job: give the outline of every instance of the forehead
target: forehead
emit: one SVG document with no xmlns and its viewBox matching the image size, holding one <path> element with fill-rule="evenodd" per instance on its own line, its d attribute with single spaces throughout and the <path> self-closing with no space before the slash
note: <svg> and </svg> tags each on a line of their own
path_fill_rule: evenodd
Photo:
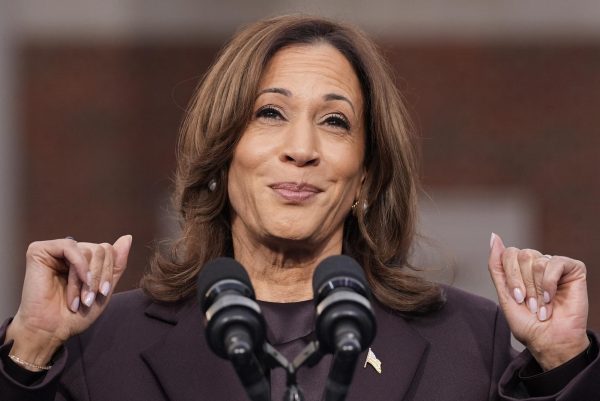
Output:
<svg viewBox="0 0 600 401">
<path fill-rule="evenodd" d="M 285 87 L 294 86 L 298 89 L 306 89 L 317 94 L 334 90 L 341 91 L 343 95 L 352 97 L 356 102 L 362 102 L 362 93 L 359 81 L 353 67 L 343 54 L 330 44 L 322 42 L 321 43 L 292 45 L 279 50 L 268 63 L 261 77 L 259 89 L 271 86 Z"/>
</svg>

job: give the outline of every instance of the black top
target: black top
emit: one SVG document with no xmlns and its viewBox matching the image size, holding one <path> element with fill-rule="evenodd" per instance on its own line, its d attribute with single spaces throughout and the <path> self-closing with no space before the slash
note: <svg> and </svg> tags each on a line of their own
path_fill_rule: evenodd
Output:
<svg viewBox="0 0 600 401">
<path fill-rule="evenodd" d="M 261 308 L 267 324 L 267 340 L 291 362 L 314 338 L 314 305 L 313 300 L 299 302 L 286 303 L 258 302 Z M 306 400 L 318 400 L 323 392 L 331 361 L 331 356 L 327 355 L 313 368 L 301 367 L 297 373 L 297 380 L 304 394 Z M 272 370 L 270 375 L 271 387 L 271 400 L 276 401 L 282 400 L 286 389 L 286 375 L 283 369 L 278 368 Z"/>
</svg>

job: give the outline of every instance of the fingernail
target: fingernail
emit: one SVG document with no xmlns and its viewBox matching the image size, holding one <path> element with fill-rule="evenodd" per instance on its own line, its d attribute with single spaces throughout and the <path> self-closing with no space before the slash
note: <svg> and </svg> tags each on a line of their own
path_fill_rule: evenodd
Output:
<svg viewBox="0 0 600 401">
<path fill-rule="evenodd" d="M 83 302 L 87 307 L 91 307 L 95 299 L 95 293 L 93 292 L 89 292 L 85 297 L 83 301 Z"/>
<path fill-rule="evenodd" d="M 108 281 L 104 281 L 102 285 L 101 286 L 100 291 L 103 296 L 108 296 L 110 289 L 110 284 Z"/>
<path fill-rule="evenodd" d="M 79 308 L 80 303 L 80 299 L 79 297 L 75 297 L 75 299 L 73 300 L 70 308 L 72 312 L 77 312 Z"/>
<path fill-rule="evenodd" d="M 88 270 L 86 277 L 87 282 L 86 283 L 88 286 L 89 287 L 93 286 L 92 285 L 92 273 L 89 271 Z"/>
<path fill-rule="evenodd" d="M 543 299 L 546 304 L 549 303 L 550 303 L 550 294 L 546 291 L 544 291 L 543 295 Z"/>
<path fill-rule="evenodd" d="M 524 301 L 524 297 L 522 292 L 519 288 L 515 288 L 513 291 L 514 297 L 517 303 L 520 304 Z"/>
<path fill-rule="evenodd" d="M 495 240 L 496 234 L 492 232 L 491 234 L 490 241 L 490 249 L 492 248 Z"/>
<path fill-rule="evenodd" d="M 529 308 L 531 312 L 531 313 L 535 314 L 537 311 L 537 307 L 538 307 L 536 298 L 532 298 L 529 298 L 528 303 Z"/>
<path fill-rule="evenodd" d="M 542 306 L 540 309 L 539 314 L 539 318 L 541 321 L 545 321 L 547 318 L 547 310 L 545 306 Z"/>
</svg>

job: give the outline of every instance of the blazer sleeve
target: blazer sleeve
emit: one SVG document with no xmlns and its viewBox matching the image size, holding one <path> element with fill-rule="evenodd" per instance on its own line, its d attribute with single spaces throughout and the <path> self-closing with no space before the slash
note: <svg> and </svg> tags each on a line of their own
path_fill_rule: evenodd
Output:
<svg viewBox="0 0 600 401">
<path fill-rule="evenodd" d="M 12 347 L 12 341 L 0 346 L 0 400 L 5 401 L 89 401 L 87 393 L 81 361 L 77 356 L 81 351 L 77 335 L 64 347 L 57 352 L 52 361 L 52 367 L 41 380 L 30 386 L 23 385 L 8 374 L 5 362 Z M 11 319 L 7 319 L 0 327 L 0 345 L 5 342 L 6 330 Z M 63 383 L 69 383 L 68 388 Z"/>
<path fill-rule="evenodd" d="M 528 387 L 523 380 L 523 372 L 527 367 L 537 363 L 529 351 L 525 350 L 517 355 L 512 349 L 506 350 L 506 338 L 510 336 L 510 331 L 502 312 L 498 309 L 496 322 L 493 363 L 492 370 L 492 387 L 490 393 L 490 400 L 509 401 L 525 400 L 530 401 L 579 401 L 600 399 L 600 358 L 598 354 L 598 337 L 592 332 L 588 333 L 591 344 L 585 356 L 586 366 L 580 370 L 561 388 L 552 394 L 538 395 L 529 394 Z M 552 377 L 561 380 L 561 366 L 554 370 L 544 373 L 552 382 Z"/>
</svg>

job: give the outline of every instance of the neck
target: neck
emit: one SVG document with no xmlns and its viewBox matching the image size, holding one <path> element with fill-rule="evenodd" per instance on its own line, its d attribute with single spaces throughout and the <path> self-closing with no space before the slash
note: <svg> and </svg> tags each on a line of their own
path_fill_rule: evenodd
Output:
<svg viewBox="0 0 600 401">
<path fill-rule="evenodd" d="M 258 300 L 273 302 L 295 302 L 313 299 L 312 282 L 313 273 L 319 263 L 328 256 L 339 255 L 342 250 L 342 232 L 318 245 L 299 244 L 295 241 L 290 240 L 270 241 L 255 241 L 246 236 L 242 237 L 233 235 L 234 256 L 246 269 L 250 277 Z"/>
</svg>

